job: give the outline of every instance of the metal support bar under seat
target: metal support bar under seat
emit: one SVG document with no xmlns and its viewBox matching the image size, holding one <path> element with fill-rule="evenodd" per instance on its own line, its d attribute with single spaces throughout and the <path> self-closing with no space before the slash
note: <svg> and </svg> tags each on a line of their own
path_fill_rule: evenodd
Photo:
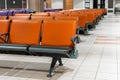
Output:
<svg viewBox="0 0 120 80">
<path fill-rule="evenodd" d="M 54 67 L 55 67 L 57 60 L 59 62 L 59 66 L 63 66 L 61 58 L 53 57 L 52 60 L 49 72 L 47 76 L 48 77 L 52 77 L 52 72 L 54 71 Z"/>
</svg>

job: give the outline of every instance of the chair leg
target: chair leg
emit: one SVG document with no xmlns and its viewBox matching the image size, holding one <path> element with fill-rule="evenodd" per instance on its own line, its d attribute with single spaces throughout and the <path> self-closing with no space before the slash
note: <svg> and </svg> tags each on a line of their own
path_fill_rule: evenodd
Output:
<svg viewBox="0 0 120 80">
<path fill-rule="evenodd" d="M 58 58 L 53 57 L 52 60 L 49 72 L 50 73 L 46 76 L 48 77 L 52 77 L 52 73 L 54 70 L 55 65 L 58 59 Z"/>
<path fill-rule="evenodd" d="M 10 52 L 5 50 L 5 54 L 9 54 Z"/>
<path fill-rule="evenodd" d="M 63 66 L 61 58 L 59 58 L 58 61 L 59 62 L 59 66 Z"/>
<path fill-rule="evenodd" d="M 88 31 L 89 33 L 88 28 L 87 28 L 83 31 L 85 35 L 88 35 Z"/>
</svg>

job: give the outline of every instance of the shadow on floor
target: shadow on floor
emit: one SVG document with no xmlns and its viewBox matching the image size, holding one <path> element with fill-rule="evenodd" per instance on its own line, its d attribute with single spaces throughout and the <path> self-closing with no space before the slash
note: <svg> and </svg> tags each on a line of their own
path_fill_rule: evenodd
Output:
<svg viewBox="0 0 120 80">
<path fill-rule="evenodd" d="M 48 72 L 50 65 L 49 63 L 40 63 L 30 62 L 26 62 L 12 61 L 0 60 L 0 75 L 3 76 L 17 77 L 24 78 L 38 79 L 43 80 L 49 80 L 47 79 L 52 80 L 56 80 L 60 77 L 65 73 L 72 70 L 70 70 L 70 69 L 64 66 L 58 66 L 58 64 L 55 68 L 55 70 L 52 78 L 49 78 L 45 76 L 49 73 Z"/>
</svg>

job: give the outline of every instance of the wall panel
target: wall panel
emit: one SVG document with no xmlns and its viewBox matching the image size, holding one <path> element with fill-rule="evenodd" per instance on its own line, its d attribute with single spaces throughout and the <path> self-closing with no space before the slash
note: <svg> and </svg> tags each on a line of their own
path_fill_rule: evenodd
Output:
<svg viewBox="0 0 120 80">
<path fill-rule="evenodd" d="M 59 8 L 63 9 L 63 0 L 52 0 L 52 8 L 55 9 L 59 9 Z"/>
<path fill-rule="evenodd" d="M 67 9 L 65 10 L 69 9 L 73 9 L 73 0 L 64 0 L 64 9 Z"/>
<path fill-rule="evenodd" d="M 52 6 L 51 0 L 46 0 L 46 8 L 51 8 L 51 4 Z"/>
<path fill-rule="evenodd" d="M 84 9 L 84 0 L 74 0 L 73 5 L 75 10 L 76 9 Z"/>
<path fill-rule="evenodd" d="M 5 7 L 5 0 L 0 0 L 0 9 L 6 8 Z"/>
<path fill-rule="evenodd" d="M 7 8 L 22 8 L 22 0 L 7 0 Z"/>
<path fill-rule="evenodd" d="M 28 8 L 33 11 L 43 11 L 44 7 L 43 3 L 44 5 L 44 1 L 42 0 L 29 0 L 28 3 Z"/>
</svg>

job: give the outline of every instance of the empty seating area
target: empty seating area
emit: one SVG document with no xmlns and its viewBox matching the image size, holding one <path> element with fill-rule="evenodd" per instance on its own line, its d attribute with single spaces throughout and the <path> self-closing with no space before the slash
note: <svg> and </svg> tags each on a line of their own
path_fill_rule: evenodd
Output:
<svg viewBox="0 0 120 80">
<path fill-rule="evenodd" d="M 56 61 L 60 61 L 59 62 L 61 66 L 62 64 L 61 58 L 77 58 L 78 54 L 78 52 L 75 47 L 78 42 L 79 37 L 76 34 L 76 21 L 62 21 L 58 20 L 54 21 L 44 20 L 46 21 L 38 20 L 17 20 L 0 20 L 0 25 L 2 26 L 0 29 L 0 41 L 1 39 L 0 47 L 0 51 L 6 52 L 9 53 L 12 51 L 13 52 L 24 52 L 31 55 L 46 56 L 52 57 L 53 59 L 51 63 L 50 71 L 49 72 L 48 77 L 51 77 L 52 75 L 53 70 L 56 63 Z M 34 39 L 33 37 L 34 35 Z"/>
<path fill-rule="evenodd" d="M 63 65 L 62 60 L 62 58 L 72 58 L 74 59 L 78 57 L 78 51 L 75 45 L 80 43 L 80 39 L 79 35 L 81 31 L 86 35 L 91 28 L 94 29 L 95 27 L 104 16 L 107 12 L 106 9 L 84 9 L 82 10 L 66 10 L 54 12 L 43 12 L 45 13 L 39 12 L 28 14 L 27 12 L 23 13 L 22 11 L 22 13 L 18 11 L 14 11 L 13 16 L 7 13 L 4 15 L 0 15 L 0 52 L 8 54 L 14 52 L 17 54 L 21 54 L 18 52 L 24 53 L 28 55 L 41 56 L 45 56 L 52 57 L 52 61 L 50 67 L 49 72 L 47 76 L 50 77 L 52 77 L 52 73 L 53 73 L 56 62 L 58 61 L 60 66 L 62 66 Z"/>
<path fill-rule="evenodd" d="M 66 17 L 66 20 L 74 20 L 73 17 L 77 17 L 79 19 L 76 19 L 77 23 L 77 27 L 78 33 L 82 31 L 84 34 L 88 34 L 89 30 L 89 29 L 93 28 L 91 29 L 95 28 L 96 24 L 98 24 L 99 20 L 106 14 L 107 14 L 107 13 L 106 9 L 92 9 L 86 10 L 88 9 L 84 9 L 82 10 L 66 10 L 55 12 L 38 12 L 30 14 L 16 13 L 14 13 L 14 16 L 7 16 L 7 18 L 3 17 L 6 19 L 21 19 L 26 20 L 24 19 L 29 20 L 47 20 L 45 19 L 50 20 L 54 20 L 59 19 L 56 17 L 61 17 L 61 19 L 61 20 L 65 20 Z M 1 20 L 3 18 L 1 17 L 0 17 Z M 63 19 L 62 18 L 63 16 L 65 18 Z"/>
</svg>

